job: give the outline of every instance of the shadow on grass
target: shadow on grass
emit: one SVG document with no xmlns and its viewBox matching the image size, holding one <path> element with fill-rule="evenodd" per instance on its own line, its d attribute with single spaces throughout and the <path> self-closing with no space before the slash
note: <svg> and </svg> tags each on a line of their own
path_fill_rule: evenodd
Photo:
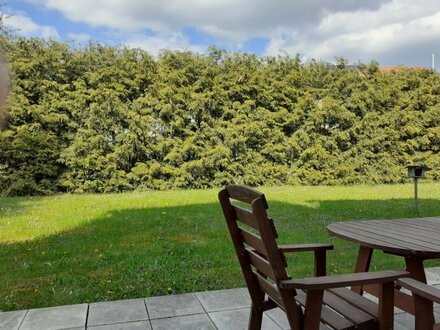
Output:
<svg viewBox="0 0 440 330">
<path fill-rule="evenodd" d="M 8 217 L 20 212 L 25 212 L 31 205 L 35 204 L 45 198 L 43 197 L 29 197 L 25 198 L 21 197 L 0 197 L 0 220 Z"/>
<path fill-rule="evenodd" d="M 244 283 L 218 203 L 209 203 L 172 207 L 116 210 L 74 229 L 30 241 L 0 245 L 0 310 L 9 310 L 97 301 L 144 297 L 154 295 L 200 291 L 243 286 Z M 411 199 L 393 199 L 389 200 L 357 200 L 311 201 L 309 206 L 270 201 L 269 213 L 274 219 L 280 235 L 279 243 L 330 242 L 336 244 L 335 251 L 330 253 L 328 264 L 329 273 L 345 273 L 353 270 L 358 248 L 353 244 L 330 237 L 325 227 L 331 222 L 358 219 L 405 218 L 416 216 Z M 289 268 L 295 276 L 309 276 L 312 272 L 313 263 L 310 254 L 299 254 L 290 260 L 293 268 Z M 379 269 L 400 268 L 404 265 L 400 258 L 376 253 L 372 264 Z M 440 200 L 420 200 L 420 216 L 440 216 Z M 18 202 L 9 206 L 12 210 L 23 206 Z"/>
</svg>

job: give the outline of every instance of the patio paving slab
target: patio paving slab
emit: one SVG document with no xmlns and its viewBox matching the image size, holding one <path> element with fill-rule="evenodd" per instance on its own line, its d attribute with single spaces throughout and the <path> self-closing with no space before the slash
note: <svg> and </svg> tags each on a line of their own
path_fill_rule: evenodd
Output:
<svg viewBox="0 0 440 330">
<path fill-rule="evenodd" d="M 251 302 L 247 288 L 241 288 L 237 289 L 231 289 L 211 291 L 200 292 L 195 294 L 197 298 L 203 306 L 207 312 L 221 311 L 225 310 L 250 307 L 251 306 Z"/>
<path fill-rule="evenodd" d="M 431 268 L 425 269 L 425 271 L 427 282 L 428 283 L 431 285 L 439 285 L 440 283 L 440 267 L 433 267 L 435 268 Z"/>
<path fill-rule="evenodd" d="M 216 328 L 210 319 L 206 314 L 195 314 L 193 315 L 180 316 L 176 317 L 159 319 L 155 319 L 151 321 L 152 329 L 157 330 L 167 330 L 171 329 L 188 330 L 196 329 L 201 330 L 216 330 Z"/>
<path fill-rule="evenodd" d="M 401 312 L 403 313 L 398 313 L 394 315 L 394 330 L 413 330 L 414 328 L 414 316 L 407 313 Z"/>
<path fill-rule="evenodd" d="M 141 321 L 139 322 L 131 322 L 119 324 L 103 325 L 89 327 L 88 325 L 87 330 L 150 330 L 152 329 L 149 321 Z"/>
<path fill-rule="evenodd" d="M 289 330 L 290 328 L 287 318 L 286 314 L 279 308 L 275 308 L 264 313 L 266 315 L 276 323 L 281 329 L 285 330 Z M 331 330 L 330 328 L 325 325 L 321 323 L 320 326 L 320 330 Z"/>
<path fill-rule="evenodd" d="M 8 312 L 0 312 L 0 329 L 23 330 L 29 329 L 36 330 L 73 330 L 86 329 L 98 330 L 102 329 L 117 330 L 136 330 L 140 329 L 149 330 L 172 329 L 220 329 L 247 329 L 249 316 L 250 300 L 247 288 L 232 289 L 200 292 L 195 293 L 126 300 L 64 306 Z M 264 313 L 262 329 L 287 330 L 289 326 L 285 315 L 279 308 Z M 395 307 L 395 330 L 410 330 L 414 328 L 414 317 Z M 440 267 L 426 269 L 428 284 L 440 287 Z M 440 322 L 440 306 L 436 305 L 434 311 L 437 322 Z M 322 325 L 321 329 L 329 329 Z"/>
<path fill-rule="evenodd" d="M 87 324 L 88 326 L 103 325 L 128 322 L 141 321 L 149 320 L 145 304 L 144 299 L 131 299 L 129 300 L 125 300 L 95 303 L 90 303 Z"/>
<path fill-rule="evenodd" d="M 265 314 L 269 316 L 272 320 L 274 320 L 277 325 L 283 329 L 286 330 L 290 329 L 286 315 L 280 308 L 276 308 L 265 312 Z"/>
<path fill-rule="evenodd" d="M 22 330 L 52 330 L 67 329 L 80 328 L 84 329 L 86 325 L 86 321 L 88 306 L 88 304 L 79 304 L 75 305 L 61 306 L 29 310 L 22 324 L 19 329 Z"/>
<path fill-rule="evenodd" d="M 440 266 L 438 267 L 433 267 L 425 268 L 425 271 L 429 272 L 434 273 L 440 276 Z"/>
<path fill-rule="evenodd" d="M 245 308 L 243 309 L 226 310 L 224 311 L 212 312 L 208 314 L 211 319 L 214 323 L 218 330 L 248 330 L 248 325 L 250 310 L 250 308 Z M 262 326 L 262 330 L 282 330 L 268 315 L 264 314 L 263 319 Z"/>
<path fill-rule="evenodd" d="M 170 317 L 204 313 L 202 306 L 196 298 L 194 294 L 186 294 L 163 296 L 147 298 L 145 300 L 148 312 L 150 319 L 153 319 Z"/>
<path fill-rule="evenodd" d="M 0 313 L 0 329 L 10 329 L 12 330 L 19 329 L 19 327 L 22 323 L 26 315 L 27 311 L 28 310 L 24 310 L 20 311 L 16 311 Z"/>
</svg>

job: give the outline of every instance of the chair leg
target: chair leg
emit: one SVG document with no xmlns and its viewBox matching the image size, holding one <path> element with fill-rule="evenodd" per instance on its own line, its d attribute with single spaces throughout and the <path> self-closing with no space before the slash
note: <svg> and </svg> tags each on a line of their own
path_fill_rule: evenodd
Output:
<svg viewBox="0 0 440 330">
<path fill-rule="evenodd" d="M 304 330 L 318 330 L 320 326 L 323 297 L 324 292 L 321 290 L 312 290 L 307 293 L 305 310 L 304 319 Z"/>
<path fill-rule="evenodd" d="M 394 282 L 390 282 L 386 283 L 382 283 L 380 287 L 379 294 L 379 330 L 389 330 L 393 329 L 394 319 Z"/>
<path fill-rule="evenodd" d="M 415 330 L 419 330 L 432 329 L 434 323 L 433 312 L 432 314 L 433 308 L 433 302 L 418 295 L 415 295 Z"/>
<path fill-rule="evenodd" d="M 259 330 L 261 329 L 263 314 L 261 307 L 256 307 L 254 303 L 252 303 L 249 320 L 249 324 L 248 329 L 251 330 Z"/>
<path fill-rule="evenodd" d="M 304 318 L 302 308 L 297 304 L 291 291 L 280 291 L 285 307 L 285 313 L 291 330 L 303 330 Z"/>
</svg>

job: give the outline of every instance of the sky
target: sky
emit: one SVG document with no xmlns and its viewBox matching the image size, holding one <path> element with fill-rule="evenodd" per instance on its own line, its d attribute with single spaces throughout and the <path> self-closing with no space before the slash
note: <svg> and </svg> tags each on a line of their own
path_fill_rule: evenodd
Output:
<svg viewBox="0 0 440 330">
<path fill-rule="evenodd" d="M 179 50 L 190 50 L 203 53 L 212 45 L 232 51 L 242 51 L 263 55 L 274 56 L 287 53 L 293 56 L 297 54 L 305 61 L 311 59 L 334 62 L 336 57 L 343 57 L 351 63 L 378 61 L 383 66 L 401 65 L 431 67 L 433 53 L 440 68 L 440 0 L 197 0 L 5 0 L 2 11 L 9 16 L 5 20 L 5 25 L 24 37 L 39 37 L 68 40 L 75 44 L 87 44 L 89 40 L 112 45 L 123 45 L 142 48 L 157 56 L 162 49 Z"/>
</svg>

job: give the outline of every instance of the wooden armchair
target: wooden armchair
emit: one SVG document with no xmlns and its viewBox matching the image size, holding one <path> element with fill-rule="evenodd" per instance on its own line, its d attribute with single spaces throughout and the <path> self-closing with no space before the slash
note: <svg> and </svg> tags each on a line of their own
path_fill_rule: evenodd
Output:
<svg viewBox="0 0 440 330">
<path fill-rule="evenodd" d="M 421 282 L 411 278 L 406 278 L 404 279 L 400 279 L 397 284 L 411 291 L 414 297 L 415 301 L 415 330 L 440 329 L 440 324 L 433 324 L 436 322 L 433 318 L 433 302 L 440 303 L 440 289 Z"/>
<path fill-rule="evenodd" d="M 264 194 L 247 186 L 229 185 L 219 193 L 219 199 L 247 286 L 252 302 L 249 324 L 249 329 L 260 329 L 264 311 L 279 307 L 285 312 L 292 330 L 306 329 L 311 330 L 319 329 L 321 322 L 334 329 L 393 329 L 394 280 L 409 274 L 402 271 L 388 271 L 351 274 L 347 275 L 325 276 L 326 251 L 334 248 L 330 244 L 278 245 L 276 241 L 277 235 L 273 221 L 267 217 L 266 211 L 268 207 Z M 287 274 L 285 253 L 304 251 L 313 251 L 315 256 L 315 277 L 302 279 L 291 279 Z M 367 284 L 380 284 L 379 297 L 379 305 L 346 288 L 348 286 Z"/>
</svg>

